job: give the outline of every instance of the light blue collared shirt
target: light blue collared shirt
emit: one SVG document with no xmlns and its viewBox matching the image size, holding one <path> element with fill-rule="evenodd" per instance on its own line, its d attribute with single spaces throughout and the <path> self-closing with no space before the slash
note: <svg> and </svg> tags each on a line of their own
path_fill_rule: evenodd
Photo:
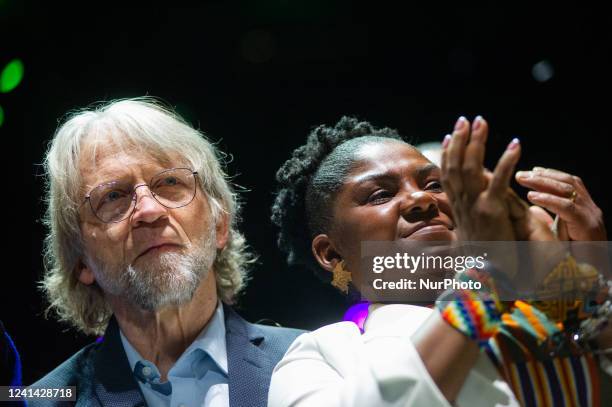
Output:
<svg viewBox="0 0 612 407">
<path fill-rule="evenodd" d="M 154 407 L 160 406 L 167 407 L 229 407 L 229 390 L 227 382 L 228 366 L 223 306 L 219 303 L 209 322 L 168 372 L 168 381 L 171 385 L 171 394 L 166 395 L 151 388 L 151 384 L 137 381 L 148 405 Z M 140 374 L 145 377 L 160 377 L 159 371 L 153 363 L 144 359 L 133 347 L 121 331 L 120 336 L 131 368 L 133 372 L 139 361 Z M 212 359 L 214 370 L 209 370 L 205 364 L 211 364 L 208 354 Z"/>
</svg>

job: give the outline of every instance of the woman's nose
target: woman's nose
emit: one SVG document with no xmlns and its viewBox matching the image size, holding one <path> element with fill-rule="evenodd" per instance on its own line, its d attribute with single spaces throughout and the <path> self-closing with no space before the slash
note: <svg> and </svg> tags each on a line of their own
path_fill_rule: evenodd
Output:
<svg viewBox="0 0 612 407">
<path fill-rule="evenodd" d="M 424 191 L 415 191 L 411 193 L 407 193 L 405 198 L 403 199 L 401 207 L 401 213 L 408 221 L 412 222 L 420 220 L 423 217 L 432 217 L 437 215 L 438 209 L 437 201 L 433 195 Z M 414 220 L 408 219 L 409 218 L 417 218 Z"/>
</svg>

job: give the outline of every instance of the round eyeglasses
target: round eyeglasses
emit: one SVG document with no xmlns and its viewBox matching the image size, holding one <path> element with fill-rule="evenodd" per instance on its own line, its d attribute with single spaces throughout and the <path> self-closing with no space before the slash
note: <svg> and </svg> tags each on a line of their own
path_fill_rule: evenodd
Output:
<svg viewBox="0 0 612 407">
<path fill-rule="evenodd" d="M 105 223 L 115 223 L 120 222 L 130 217 L 136 206 L 137 198 L 136 189 L 147 185 L 153 198 L 164 207 L 174 209 L 188 205 L 194 199 L 196 192 L 196 177 L 197 173 L 188 168 L 172 168 L 161 172 L 155 175 L 148 184 L 134 184 L 124 181 L 114 181 L 97 186 L 85 197 L 85 201 L 89 201 L 91 209 L 96 217 Z"/>
</svg>

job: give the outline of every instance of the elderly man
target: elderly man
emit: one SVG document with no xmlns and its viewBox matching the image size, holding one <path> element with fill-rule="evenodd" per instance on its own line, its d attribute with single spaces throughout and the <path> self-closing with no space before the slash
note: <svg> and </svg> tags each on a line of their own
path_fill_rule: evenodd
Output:
<svg viewBox="0 0 612 407">
<path fill-rule="evenodd" d="M 218 160 L 218 152 L 202 135 L 176 115 L 148 98 L 117 101 L 72 115 L 57 131 L 50 145 L 45 162 L 48 179 L 48 199 L 46 252 L 47 268 L 42 284 L 53 309 L 60 318 L 87 334 L 104 334 L 103 340 L 84 348 L 35 384 L 41 387 L 76 386 L 78 405 L 225 406 L 264 406 L 266 402 L 271 373 L 275 365 L 300 331 L 256 325 L 244 321 L 229 306 L 246 282 L 246 267 L 251 260 L 243 237 L 235 228 L 238 203 Z"/>
</svg>

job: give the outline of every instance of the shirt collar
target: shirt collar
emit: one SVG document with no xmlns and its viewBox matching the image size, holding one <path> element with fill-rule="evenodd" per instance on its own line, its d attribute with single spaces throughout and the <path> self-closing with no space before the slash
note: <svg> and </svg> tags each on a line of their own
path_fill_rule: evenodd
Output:
<svg viewBox="0 0 612 407">
<path fill-rule="evenodd" d="M 220 301 L 219 301 L 215 310 L 209 321 L 189 347 L 184 351 L 175 364 L 176 368 L 182 364 L 183 359 L 189 358 L 192 353 L 198 349 L 202 350 L 209 354 L 212 359 L 224 374 L 228 374 L 227 350 L 225 336 L 226 331 L 225 324 L 223 307 Z M 145 360 L 133 346 L 129 342 L 121 330 L 120 337 L 131 369 L 133 372 L 137 362 Z"/>
</svg>

